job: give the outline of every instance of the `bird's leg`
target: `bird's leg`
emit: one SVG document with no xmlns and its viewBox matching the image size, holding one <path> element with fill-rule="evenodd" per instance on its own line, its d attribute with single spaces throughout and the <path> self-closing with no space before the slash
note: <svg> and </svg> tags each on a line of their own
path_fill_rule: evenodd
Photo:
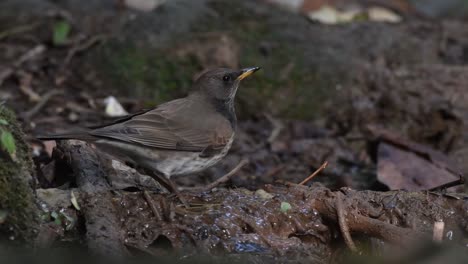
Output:
<svg viewBox="0 0 468 264">
<path fill-rule="evenodd" d="M 180 201 L 184 204 L 184 206 L 188 208 L 189 206 L 185 199 L 182 196 L 178 190 L 176 185 L 169 179 L 163 175 L 158 173 L 153 170 L 150 170 L 144 169 L 145 174 L 146 174 L 151 177 L 159 183 L 171 193 L 175 194 Z"/>
</svg>

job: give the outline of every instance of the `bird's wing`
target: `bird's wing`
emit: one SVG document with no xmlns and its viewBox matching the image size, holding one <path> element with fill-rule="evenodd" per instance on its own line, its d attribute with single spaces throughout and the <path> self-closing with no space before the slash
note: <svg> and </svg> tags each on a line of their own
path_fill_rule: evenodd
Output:
<svg viewBox="0 0 468 264">
<path fill-rule="evenodd" d="M 193 116 L 197 114 L 203 114 L 204 111 L 197 113 L 193 111 L 194 107 L 190 107 L 193 102 L 183 99 L 179 99 L 168 103 L 150 111 L 134 116 L 127 120 L 97 129 L 90 132 L 91 135 L 98 137 L 110 138 L 126 142 L 139 144 L 144 146 L 170 150 L 192 151 L 197 152 L 205 150 L 206 148 L 221 149 L 226 145 L 230 138 L 232 131 L 227 120 L 222 119 L 218 116 L 212 116 L 212 120 L 218 118 L 219 122 L 208 121 L 208 117 L 200 119 L 194 120 Z"/>
</svg>

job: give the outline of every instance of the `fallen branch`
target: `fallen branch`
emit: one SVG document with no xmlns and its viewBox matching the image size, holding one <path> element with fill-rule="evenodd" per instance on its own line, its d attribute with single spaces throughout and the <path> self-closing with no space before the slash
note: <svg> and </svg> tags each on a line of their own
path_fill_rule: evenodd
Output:
<svg viewBox="0 0 468 264">
<path fill-rule="evenodd" d="M 121 234 L 119 217 L 112 201 L 113 197 L 109 191 L 110 187 L 103 172 L 99 163 L 99 159 L 95 151 L 88 145 L 83 142 L 77 141 L 62 141 L 57 145 L 64 155 L 68 159 L 76 177 L 76 182 L 81 191 L 84 201 L 80 203 L 86 222 L 86 240 L 91 251 L 100 255 L 105 256 L 122 257 L 126 255 L 126 251 Z"/>
</svg>

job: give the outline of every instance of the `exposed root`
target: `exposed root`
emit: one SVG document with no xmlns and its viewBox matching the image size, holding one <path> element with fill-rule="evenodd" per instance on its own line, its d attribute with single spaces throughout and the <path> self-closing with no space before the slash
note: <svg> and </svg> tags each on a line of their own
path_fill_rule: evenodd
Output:
<svg viewBox="0 0 468 264">
<path fill-rule="evenodd" d="M 356 205 L 357 200 L 350 200 L 345 203 L 352 204 L 354 208 L 357 206 L 361 209 L 355 213 L 350 217 L 346 218 L 346 224 L 348 232 L 357 233 L 362 233 L 368 236 L 378 238 L 391 243 L 398 244 L 402 244 L 414 242 L 423 237 L 422 233 L 412 229 L 399 227 L 395 225 L 363 215 L 361 212 L 367 211 L 366 206 L 372 207 L 372 206 L 360 203 Z M 338 215 L 337 200 L 342 200 L 336 198 L 336 193 L 326 190 L 317 197 L 323 197 L 314 201 L 316 209 L 325 217 L 339 224 L 339 218 L 344 218 Z M 359 192 L 354 191 L 350 191 L 345 199 L 347 200 L 354 195 L 355 195 Z M 332 203 L 330 197 L 335 197 Z"/>
<path fill-rule="evenodd" d="M 345 210 L 343 207 L 342 193 L 338 192 L 336 197 L 335 200 L 335 204 L 338 221 L 339 227 L 345 242 L 345 243 L 351 251 L 356 252 L 358 251 L 356 246 L 354 242 L 351 237 L 345 214 Z"/>
</svg>

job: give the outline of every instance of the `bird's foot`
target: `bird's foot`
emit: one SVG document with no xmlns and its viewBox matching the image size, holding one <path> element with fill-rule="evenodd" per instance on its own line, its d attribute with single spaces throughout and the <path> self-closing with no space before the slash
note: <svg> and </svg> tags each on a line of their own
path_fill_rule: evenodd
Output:
<svg viewBox="0 0 468 264">
<path fill-rule="evenodd" d="M 169 179 L 163 175 L 151 170 L 144 170 L 146 173 L 148 175 L 158 182 L 162 186 L 167 189 L 170 193 L 175 195 L 182 204 L 188 209 L 189 205 L 186 200 L 178 190 L 177 186 Z"/>
</svg>

